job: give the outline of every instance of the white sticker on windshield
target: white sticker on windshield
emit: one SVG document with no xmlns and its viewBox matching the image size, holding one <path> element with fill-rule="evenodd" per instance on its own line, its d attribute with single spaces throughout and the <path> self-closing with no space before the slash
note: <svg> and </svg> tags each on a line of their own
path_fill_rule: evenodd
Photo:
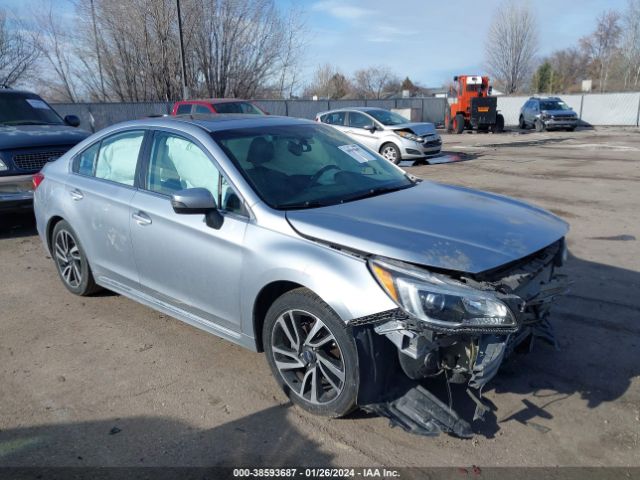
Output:
<svg viewBox="0 0 640 480">
<path fill-rule="evenodd" d="M 343 151 L 356 160 L 361 163 L 365 163 L 370 161 L 375 160 L 375 157 L 370 153 L 365 150 L 358 145 L 354 144 L 349 145 L 345 145 L 337 147 Z"/>
<path fill-rule="evenodd" d="M 27 98 L 26 100 L 33 108 L 44 109 L 50 109 L 50 107 L 43 101 L 39 99 L 35 99 Z"/>
</svg>

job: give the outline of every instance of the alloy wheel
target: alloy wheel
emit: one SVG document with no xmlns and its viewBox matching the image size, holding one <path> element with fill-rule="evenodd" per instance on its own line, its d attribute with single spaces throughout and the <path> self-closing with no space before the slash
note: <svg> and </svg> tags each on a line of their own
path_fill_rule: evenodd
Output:
<svg viewBox="0 0 640 480">
<path fill-rule="evenodd" d="M 386 146 L 382 151 L 382 155 L 385 159 L 394 163 L 397 159 L 397 152 L 395 148 L 391 146 Z"/>
<path fill-rule="evenodd" d="M 325 323 L 313 314 L 300 310 L 288 310 L 278 317 L 273 326 L 271 338 L 271 348 L 275 365 L 290 390 L 305 401 L 315 405 L 327 404 L 339 396 L 345 385 L 345 365 L 342 353 L 336 339 Z"/>
<path fill-rule="evenodd" d="M 62 277 L 65 282 L 70 286 L 74 288 L 78 287 L 82 281 L 81 266 L 81 254 L 73 236 L 66 230 L 60 230 L 55 239 L 55 259 Z"/>
</svg>

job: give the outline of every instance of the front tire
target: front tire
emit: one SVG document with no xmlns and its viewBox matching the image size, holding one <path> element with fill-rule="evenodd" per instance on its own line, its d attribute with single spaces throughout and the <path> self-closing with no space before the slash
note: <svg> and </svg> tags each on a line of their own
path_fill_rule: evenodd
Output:
<svg viewBox="0 0 640 480">
<path fill-rule="evenodd" d="M 399 164 L 402 159 L 400 150 L 395 144 L 391 143 L 385 143 L 380 149 L 381 155 L 387 160 L 395 164 Z"/>
<path fill-rule="evenodd" d="M 344 323 L 330 307 L 312 292 L 305 288 L 299 288 L 286 293 L 277 299 L 267 312 L 263 328 L 264 347 L 269 365 L 277 382 L 294 404 L 314 414 L 331 417 L 339 417 L 345 415 L 356 407 L 359 378 L 356 344 Z"/>
<path fill-rule="evenodd" d="M 536 119 L 534 123 L 535 129 L 538 132 L 542 132 L 545 130 L 545 126 L 543 122 L 539 119 Z"/>
<path fill-rule="evenodd" d="M 464 116 L 461 114 L 456 114 L 454 120 L 453 128 L 456 134 L 460 134 L 464 132 L 465 123 Z"/>
<path fill-rule="evenodd" d="M 523 130 L 527 129 L 527 126 L 523 116 L 521 115 L 519 119 L 519 127 L 522 131 Z"/>
<path fill-rule="evenodd" d="M 496 118 L 496 122 L 492 130 L 495 133 L 503 133 L 504 131 L 504 119 L 503 115 L 499 114 L 497 114 Z"/>
<path fill-rule="evenodd" d="M 71 292 L 80 296 L 88 296 L 100 290 L 100 287 L 96 285 L 85 253 L 78 239 L 77 235 L 71 227 L 66 221 L 61 220 L 54 227 L 51 238 L 52 256 L 56 265 L 59 276 L 66 288 Z"/>
</svg>

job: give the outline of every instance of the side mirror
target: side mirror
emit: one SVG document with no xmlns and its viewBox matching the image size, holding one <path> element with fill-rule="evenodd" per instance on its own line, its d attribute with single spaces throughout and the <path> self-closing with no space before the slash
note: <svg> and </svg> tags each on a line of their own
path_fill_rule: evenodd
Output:
<svg viewBox="0 0 640 480">
<path fill-rule="evenodd" d="M 175 192 L 171 197 L 171 204 L 174 211 L 178 214 L 204 214 L 206 223 L 210 227 L 216 229 L 221 228 L 224 218 L 218 210 L 215 199 L 209 190 L 202 188 L 191 188 Z"/>
<path fill-rule="evenodd" d="M 74 115 L 68 115 L 64 117 L 64 122 L 68 125 L 74 127 L 79 127 L 81 122 L 78 116 Z"/>
<path fill-rule="evenodd" d="M 377 129 L 375 125 L 376 124 L 372 124 L 364 127 L 364 129 L 368 130 L 372 133 L 374 133 Z"/>
</svg>

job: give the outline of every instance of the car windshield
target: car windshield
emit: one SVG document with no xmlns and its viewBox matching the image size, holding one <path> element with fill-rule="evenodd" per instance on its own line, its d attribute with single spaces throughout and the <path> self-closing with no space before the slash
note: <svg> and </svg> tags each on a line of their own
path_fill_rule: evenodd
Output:
<svg viewBox="0 0 640 480">
<path fill-rule="evenodd" d="M 38 97 L 34 95 L 21 95 L 12 93 L 10 94 L 0 94 L 0 124 L 5 125 L 59 125 L 64 123 L 58 114 L 50 108 L 48 104 Z"/>
<path fill-rule="evenodd" d="M 540 109 L 543 110 L 571 110 L 571 109 L 567 104 L 562 101 L 558 101 L 555 100 L 551 101 L 541 101 L 540 104 Z"/>
<path fill-rule="evenodd" d="M 368 110 L 366 113 L 368 114 L 384 125 L 390 126 L 391 125 L 397 125 L 407 123 L 410 121 L 402 116 L 394 112 L 389 111 L 380 109 L 381 110 Z"/>
<path fill-rule="evenodd" d="M 296 125 L 278 125 L 220 131 L 210 134 L 262 199 L 271 207 L 284 210 L 310 208 L 342 203 L 414 186 L 415 182 L 395 166 L 331 127 L 320 124 L 300 124 Z"/>
<path fill-rule="evenodd" d="M 215 111 L 222 114 L 230 114 L 234 113 L 245 114 L 252 114 L 265 115 L 262 111 L 250 102 L 242 102 L 228 102 L 218 103 L 214 104 Z"/>
</svg>

